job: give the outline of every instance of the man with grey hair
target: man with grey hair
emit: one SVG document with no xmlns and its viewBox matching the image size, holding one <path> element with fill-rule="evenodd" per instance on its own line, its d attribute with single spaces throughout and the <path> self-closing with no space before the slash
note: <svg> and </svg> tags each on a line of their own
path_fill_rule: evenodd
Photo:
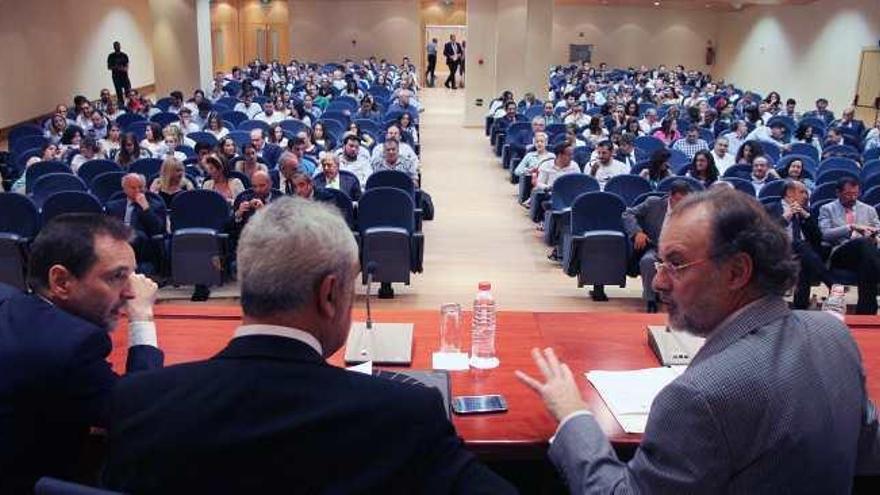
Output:
<svg viewBox="0 0 880 495">
<path fill-rule="evenodd" d="M 669 309 L 669 326 L 708 338 L 688 367 L 653 399 L 642 444 L 628 463 L 621 462 L 582 398 L 573 372 L 558 360 L 552 349 L 532 351 L 545 382 L 518 371 L 517 377 L 542 396 L 551 413 L 561 422 L 548 453 L 573 493 L 645 492 L 668 493 L 776 493 L 781 492 L 850 493 L 854 474 L 873 474 L 880 471 L 880 440 L 875 409 L 867 396 L 859 350 L 845 324 L 828 313 L 791 311 L 782 296 L 793 284 L 797 271 L 787 236 L 756 199 L 736 191 L 721 190 L 689 195 L 671 210 L 660 236 L 654 288 Z"/>
<path fill-rule="evenodd" d="M 464 449 L 444 411 L 441 396 L 433 389 L 363 375 L 330 365 L 325 360 L 338 351 L 347 340 L 359 266 L 357 245 L 344 221 L 333 207 L 286 196 L 259 210 L 245 227 L 237 249 L 243 319 L 226 348 L 210 360 L 179 365 L 126 382 L 114 393 L 115 419 L 109 432 L 110 451 L 104 479 L 108 487 L 128 492 L 160 492 L 171 487 L 179 491 L 261 493 L 288 487 L 302 493 L 512 493 L 514 489 L 482 465 Z"/>
<path fill-rule="evenodd" d="M 280 190 L 286 195 L 296 195 L 296 190 L 293 181 L 293 177 L 300 172 L 299 163 L 299 157 L 294 153 L 287 151 L 283 151 L 278 159 L 278 171 L 276 176 L 275 187 Z"/>
<path fill-rule="evenodd" d="M 152 241 L 153 236 L 165 233 L 165 219 L 167 214 L 164 204 L 159 200 L 150 201 L 145 192 L 146 182 L 143 176 L 135 173 L 129 173 L 124 175 L 121 181 L 124 197 L 116 200 L 108 201 L 105 208 L 107 214 L 116 218 L 132 229 L 133 235 L 130 242 L 134 250 L 138 264 L 148 261 L 158 265 L 159 253 Z"/>
</svg>

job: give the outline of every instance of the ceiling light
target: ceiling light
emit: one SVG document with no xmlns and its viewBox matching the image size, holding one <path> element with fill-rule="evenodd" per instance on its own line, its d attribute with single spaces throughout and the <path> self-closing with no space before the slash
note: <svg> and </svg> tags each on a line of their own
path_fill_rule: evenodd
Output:
<svg viewBox="0 0 880 495">
<path fill-rule="evenodd" d="M 656 1 L 652 4 L 655 6 L 659 6 L 661 5 L 659 1 Z"/>
</svg>

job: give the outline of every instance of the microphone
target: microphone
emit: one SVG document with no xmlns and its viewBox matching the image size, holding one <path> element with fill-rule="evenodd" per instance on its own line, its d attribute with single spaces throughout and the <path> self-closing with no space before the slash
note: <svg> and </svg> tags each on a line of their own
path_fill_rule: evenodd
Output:
<svg viewBox="0 0 880 495">
<path fill-rule="evenodd" d="M 372 279 L 377 267 L 376 261 L 369 261 L 366 266 L 367 281 L 366 298 L 366 329 L 372 329 L 371 306 L 370 304 Z"/>
</svg>

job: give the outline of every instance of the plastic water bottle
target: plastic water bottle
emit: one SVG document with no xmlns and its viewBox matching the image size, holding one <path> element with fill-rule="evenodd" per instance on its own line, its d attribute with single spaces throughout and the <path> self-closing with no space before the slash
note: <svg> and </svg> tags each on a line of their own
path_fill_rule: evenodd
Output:
<svg viewBox="0 0 880 495">
<path fill-rule="evenodd" d="M 843 321 L 846 313 L 845 288 L 843 285 L 835 284 L 831 288 L 830 293 L 822 305 L 822 311 L 828 312 Z"/>
<path fill-rule="evenodd" d="M 490 369 L 499 366 L 499 361 L 495 354 L 495 342 L 496 312 L 494 299 L 491 293 L 491 284 L 487 282 L 479 282 L 479 290 L 474 301 L 472 333 L 472 343 L 470 365 L 475 368 L 484 369 Z"/>
</svg>

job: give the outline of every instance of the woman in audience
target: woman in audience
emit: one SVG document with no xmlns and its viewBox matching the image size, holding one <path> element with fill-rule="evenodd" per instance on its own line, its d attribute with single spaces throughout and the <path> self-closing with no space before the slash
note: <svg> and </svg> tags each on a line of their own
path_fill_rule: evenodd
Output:
<svg viewBox="0 0 880 495">
<path fill-rule="evenodd" d="M 662 148 L 653 152 L 651 156 L 647 167 L 641 170 L 639 175 L 646 179 L 651 185 L 653 189 L 656 189 L 658 184 L 664 179 L 672 176 L 673 174 L 670 169 L 669 161 L 671 154 L 669 150 Z"/>
<path fill-rule="evenodd" d="M 398 121 L 401 132 L 409 134 L 411 136 L 413 144 L 417 147 L 419 144 L 419 135 L 418 130 L 415 125 L 412 124 L 412 115 L 408 112 L 404 112 L 400 117 Z"/>
<path fill-rule="evenodd" d="M 121 147 L 121 129 L 119 125 L 114 122 L 109 125 L 108 132 L 106 138 L 99 140 L 99 144 L 102 150 L 102 153 L 111 160 L 114 160 Z"/>
<path fill-rule="evenodd" d="M 79 153 L 74 156 L 70 165 L 72 171 L 76 174 L 80 166 L 89 160 L 103 158 L 101 154 L 101 147 L 95 139 L 91 137 L 87 137 L 83 139 L 79 149 Z"/>
<path fill-rule="evenodd" d="M 234 159 L 238 154 L 237 150 L 238 150 L 237 146 L 235 142 L 232 138 L 226 137 L 221 139 L 218 145 L 218 154 L 220 158 L 231 164 Z"/>
<path fill-rule="evenodd" d="M 115 158 L 116 162 L 124 169 L 127 169 L 135 161 L 142 158 L 150 158 L 152 155 L 149 150 L 141 148 L 136 137 L 133 133 L 128 132 L 123 135 L 120 142 L 121 142 L 120 149 Z"/>
<path fill-rule="evenodd" d="M 547 160 L 551 160 L 555 158 L 555 154 L 551 152 L 547 149 L 548 137 L 546 133 L 542 132 L 536 132 L 533 139 L 534 150 L 527 153 L 515 168 L 515 174 L 523 177 L 536 176 L 539 168 L 540 164 Z"/>
<path fill-rule="evenodd" d="M 348 78 L 346 81 L 346 87 L 341 91 L 339 96 L 346 96 L 351 97 L 355 99 L 359 102 L 363 99 L 364 93 L 358 86 L 357 82 L 352 78 Z"/>
<path fill-rule="evenodd" d="M 653 133 L 653 136 L 661 140 L 667 147 L 681 138 L 681 134 L 677 129 L 677 120 L 668 116 L 662 120 L 660 128 Z"/>
<path fill-rule="evenodd" d="M 69 163 L 69 162 L 78 151 L 80 145 L 83 138 L 83 134 L 81 130 L 78 126 L 69 126 L 65 131 L 64 135 L 62 136 L 60 148 L 63 156 L 63 160 Z"/>
<path fill-rule="evenodd" d="M 222 196 L 231 204 L 236 196 L 245 190 L 241 181 L 237 178 L 230 178 L 228 162 L 224 161 L 218 155 L 208 155 L 205 160 L 206 171 L 209 178 L 202 185 L 203 189 L 215 191 Z"/>
<path fill-rule="evenodd" d="M 179 128 L 175 126 L 169 125 L 164 129 L 163 134 L 164 140 L 163 145 L 157 157 L 161 157 L 172 156 L 182 162 L 185 161 L 187 157 L 185 153 L 176 150 L 182 143 L 182 135 Z"/>
<path fill-rule="evenodd" d="M 254 173 L 258 171 L 268 172 L 267 166 L 259 162 L 255 148 L 251 143 L 244 144 L 242 157 L 237 159 L 235 162 L 235 170 L 244 174 L 250 179 L 251 179 Z"/>
<path fill-rule="evenodd" d="M 609 132 L 602 123 L 601 116 L 595 115 L 591 117 L 588 127 L 583 134 L 584 138 L 594 147 L 599 143 L 608 139 Z"/>
<path fill-rule="evenodd" d="M 786 178 L 802 182 L 811 191 L 814 187 L 814 182 L 809 177 L 804 167 L 803 161 L 799 159 L 794 159 L 782 169 L 780 174 L 781 178 Z"/>
<path fill-rule="evenodd" d="M 189 191 L 195 189 L 195 185 L 185 176 L 185 168 L 182 162 L 172 156 L 165 158 L 161 166 L 158 177 L 155 178 L 150 186 L 150 191 L 157 194 L 162 197 L 166 205 L 170 206 L 174 197 L 182 191 Z"/>
<path fill-rule="evenodd" d="M 68 122 L 66 116 L 57 113 L 52 116 L 48 127 L 44 132 L 44 136 L 52 143 L 56 145 L 60 143 L 63 136 L 68 127 Z"/>
<path fill-rule="evenodd" d="M 325 150 L 332 151 L 329 141 L 328 137 L 326 134 L 325 125 L 321 122 L 316 122 L 313 128 L 312 135 L 312 139 L 317 146 L 319 146 L 322 151 Z"/>
<path fill-rule="evenodd" d="M 638 119 L 639 117 L 639 105 L 636 100 L 630 99 L 626 104 L 624 108 L 624 114 L 627 119 L 633 118 Z"/>
<path fill-rule="evenodd" d="M 572 126 L 566 126 L 566 135 L 565 140 L 568 144 L 574 148 L 577 148 L 587 146 L 587 142 L 580 139 L 578 137 L 575 130 Z M 555 146 L 550 146 L 548 138 L 548 148 L 555 148 Z"/>
<path fill-rule="evenodd" d="M 796 130 L 791 141 L 793 143 L 802 143 L 812 145 L 821 155 L 822 148 L 820 139 L 815 135 L 814 128 L 810 125 L 801 123 Z"/>
<path fill-rule="evenodd" d="M 26 161 L 25 166 L 28 167 L 35 163 L 43 161 L 59 161 L 63 159 L 63 153 L 59 146 L 50 142 L 41 146 L 39 155 L 33 156 Z"/>
<path fill-rule="evenodd" d="M 688 168 L 686 175 L 695 179 L 701 182 L 706 189 L 718 179 L 719 174 L 714 162 L 714 159 L 709 151 L 703 150 L 697 152 Z"/>
<path fill-rule="evenodd" d="M 880 114 L 878 114 L 873 127 L 868 131 L 865 137 L 864 146 L 864 150 L 867 151 L 878 148 L 880 148 Z"/>
<path fill-rule="evenodd" d="M 631 117 L 629 117 L 622 132 L 637 136 L 644 135 L 640 125 L 638 119 Z"/>
<path fill-rule="evenodd" d="M 766 97 L 763 101 L 768 107 L 767 111 L 774 115 L 780 110 L 781 106 L 781 97 L 779 93 L 775 91 L 771 91 Z"/>
<path fill-rule="evenodd" d="M 698 105 L 701 99 L 699 92 L 699 89 L 695 89 L 691 90 L 690 95 L 683 100 L 682 106 L 686 108 L 694 107 Z"/>
<path fill-rule="evenodd" d="M 267 138 L 270 143 L 275 144 L 283 148 L 287 148 L 288 143 L 288 139 L 284 136 L 284 130 L 278 122 L 274 124 L 270 125 L 270 129 Z"/>
<path fill-rule="evenodd" d="M 209 133 L 219 140 L 225 137 L 230 132 L 225 126 L 221 116 L 215 112 L 211 112 L 208 117 L 204 130 L 204 131 Z"/>
<path fill-rule="evenodd" d="M 742 164 L 751 165 L 755 157 L 764 155 L 763 149 L 759 143 L 755 141 L 745 141 L 740 147 L 737 153 L 735 162 L 738 164 Z"/>
<path fill-rule="evenodd" d="M 155 122 L 149 122 L 145 129 L 145 137 L 140 143 L 140 147 L 150 152 L 152 156 L 160 156 L 163 152 L 164 146 L 162 130 L 161 126 Z"/>
</svg>

